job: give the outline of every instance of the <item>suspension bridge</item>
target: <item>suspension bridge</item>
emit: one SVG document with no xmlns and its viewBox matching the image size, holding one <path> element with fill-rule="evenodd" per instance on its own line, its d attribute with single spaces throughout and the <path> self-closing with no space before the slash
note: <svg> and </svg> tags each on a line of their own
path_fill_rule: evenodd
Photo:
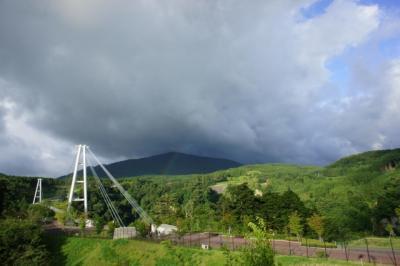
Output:
<svg viewBox="0 0 400 266">
<path fill-rule="evenodd" d="M 93 165 L 93 160 L 103 170 L 107 177 L 112 182 L 113 187 L 117 188 L 133 209 L 139 216 L 142 221 L 150 227 L 152 233 L 156 233 L 157 227 L 153 220 L 143 209 L 137 202 L 122 186 L 100 161 L 90 148 L 86 145 L 79 144 L 77 147 L 72 176 L 72 179 L 68 195 L 68 202 L 67 213 L 72 209 L 73 202 L 83 202 L 83 210 L 86 221 L 86 225 L 90 227 L 92 223 L 88 215 L 88 176 L 87 169 L 89 168 L 102 198 L 117 228 L 117 232 L 122 232 L 122 238 L 125 232 L 132 232 L 132 227 L 128 227 L 126 226 L 109 196 L 101 178 L 98 175 Z M 42 200 L 42 180 L 38 179 L 34 197 L 33 204 L 40 203 Z M 81 170 L 82 176 L 77 175 Z M 131 237 L 132 233 L 128 233 Z"/>
</svg>

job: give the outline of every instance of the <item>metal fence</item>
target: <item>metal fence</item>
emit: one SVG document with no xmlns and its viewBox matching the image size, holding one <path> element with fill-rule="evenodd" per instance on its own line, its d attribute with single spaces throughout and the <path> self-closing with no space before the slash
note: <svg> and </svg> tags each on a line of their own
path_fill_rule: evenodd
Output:
<svg viewBox="0 0 400 266">
<path fill-rule="evenodd" d="M 400 250 L 388 248 L 372 248 L 369 246 L 367 241 L 365 241 L 365 246 L 352 247 L 342 246 L 336 248 L 322 247 L 313 247 L 306 245 L 302 245 L 301 242 L 284 240 L 271 240 L 271 245 L 273 249 L 277 254 L 310 257 L 316 257 L 330 259 L 335 259 L 368 262 L 374 264 L 379 264 L 400 265 Z M 223 235 L 216 233 L 207 232 L 203 233 L 193 233 L 182 236 L 169 236 L 155 239 L 158 241 L 169 239 L 175 244 L 190 247 L 205 247 L 214 249 L 218 249 L 224 247 L 234 250 L 240 250 L 252 244 L 251 240 L 245 238 L 240 236 L 231 236 Z"/>
</svg>

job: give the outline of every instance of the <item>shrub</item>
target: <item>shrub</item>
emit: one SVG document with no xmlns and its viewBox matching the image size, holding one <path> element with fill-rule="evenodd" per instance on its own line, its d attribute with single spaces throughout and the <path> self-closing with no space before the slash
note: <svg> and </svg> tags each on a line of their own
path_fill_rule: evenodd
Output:
<svg viewBox="0 0 400 266">
<path fill-rule="evenodd" d="M 337 248 L 337 245 L 335 243 L 329 242 L 325 242 L 325 243 L 318 240 L 312 239 L 308 239 L 306 245 L 306 240 L 304 239 L 302 239 L 301 245 L 304 246 L 308 245 L 310 247 L 316 247 L 325 248 L 323 247 L 330 248 Z"/>
<path fill-rule="evenodd" d="M 108 228 L 107 233 L 108 231 L 108 236 L 112 238 L 114 233 L 115 227 L 114 222 L 110 221 L 112 222 L 110 222 L 107 224 Z"/>
<path fill-rule="evenodd" d="M 49 258 L 49 254 L 44 245 L 42 231 L 39 225 L 29 220 L 6 219 L 0 222 L 0 260 L 3 265 L 48 265 Z"/>
<path fill-rule="evenodd" d="M 326 251 L 317 251 L 316 254 L 317 257 L 320 258 L 328 258 L 329 256 L 330 255 L 324 252 Z"/>
<path fill-rule="evenodd" d="M 32 204 L 34 205 L 30 205 L 27 212 L 28 212 L 28 218 L 34 222 L 45 222 L 54 218 L 55 214 L 55 212 L 46 206 L 45 206 L 41 204 Z"/>
<path fill-rule="evenodd" d="M 257 217 L 257 224 L 251 222 L 247 225 L 252 229 L 252 234 L 255 238 L 255 239 L 250 246 L 244 249 L 243 257 L 244 265 L 259 265 L 265 266 L 274 265 L 274 253 L 271 247 L 269 240 L 269 234 L 266 227 L 265 221 L 261 218 Z"/>
<path fill-rule="evenodd" d="M 95 219 L 95 223 L 96 233 L 99 234 L 101 233 L 104 227 L 105 223 L 103 218 L 101 217 L 96 217 Z"/>
</svg>

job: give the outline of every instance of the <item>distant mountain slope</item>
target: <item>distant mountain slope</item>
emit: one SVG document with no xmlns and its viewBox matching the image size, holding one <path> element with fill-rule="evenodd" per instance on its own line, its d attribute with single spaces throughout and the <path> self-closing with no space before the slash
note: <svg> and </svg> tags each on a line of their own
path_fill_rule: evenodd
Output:
<svg viewBox="0 0 400 266">
<path fill-rule="evenodd" d="M 175 152 L 167 153 L 153 156 L 139 159 L 130 159 L 105 165 L 114 177 L 129 177 L 145 175 L 175 175 L 198 174 L 209 173 L 220 170 L 241 166 L 241 164 L 231 160 L 198 156 Z M 102 169 L 96 165 L 95 170 L 100 177 L 104 177 L 106 176 Z M 87 170 L 90 175 L 91 173 L 89 167 Z"/>
<path fill-rule="evenodd" d="M 364 174 L 370 175 L 373 173 L 381 173 L 393 170 L 397 168 L 400 164 L 400 149 L 393 149 L 391 150 L 386 150 L 368 151 L 363 153 L 357 154 L 342 158 L 330 165 L 326 167 L 326 174 L 331 175 L 335 175 Z"/>
</svg>

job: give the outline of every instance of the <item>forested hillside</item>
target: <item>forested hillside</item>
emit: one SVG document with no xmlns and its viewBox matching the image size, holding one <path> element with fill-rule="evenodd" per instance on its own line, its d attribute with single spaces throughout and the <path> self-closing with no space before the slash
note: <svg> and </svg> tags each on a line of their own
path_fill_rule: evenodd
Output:
<svg viewBox="0 0 400 266">
<path fill-rule="evenodd" d="M 280 164 L 270 164 L 248 165 L 207 174 L 170 176 L 160 175 L 121 179 L 121 183 L 157 223 L 176 224 L 182 232 L 191 231 L 216 231 L 226 233 L 244 234 L 248 231 L 247 223 L 261 217 L 266 220 L 270 229 L 280 235 L 305 235 L 339 241 L 358 237 L 362 235 L 387 235 L 391 232 L 396 234 L 400 233 L 396 209 L 400 208 L 400 170 L 397 166 L 400 159 L 400 150 L 394 150 L 369 152 L 344 158 L 326 167 L 303 166 Z M 35 181 L 29 178 L 0 177 L 1 207 L 3 217 L 24 209 L 32 199 L 34 191 Z M 89 186 L 90 214 L 96 222 L 104 224 L 111 220 L 111 216 L 97 191 L 97 187 L 92 180 Z M 116 206 L 125 224 L 140 223 L 128 204 L 108 180 L 103 180 L 108 193 Z M 44 180 L 43 187 L 46 198 L 65 200 L 68 188 L 68 180 Z M 310 224 L 310 219 L 318 220 L 323 228 L 318 230 Z M 291 230 L 291 221 L 298 221 L 297 231 Z"/>
</svg>

